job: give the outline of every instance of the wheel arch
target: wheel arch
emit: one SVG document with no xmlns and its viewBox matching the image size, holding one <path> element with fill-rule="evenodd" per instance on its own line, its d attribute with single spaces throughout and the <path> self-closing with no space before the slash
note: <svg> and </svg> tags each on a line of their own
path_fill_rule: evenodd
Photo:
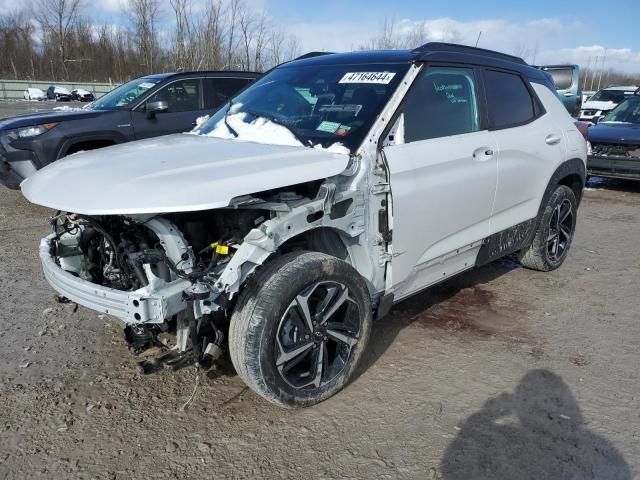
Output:
<svg viewBox="0 0 640 480">
<path fill-rule="evenodd" d="M 476 261 L 476 266 L 481 266 L 502 257 L 518 251 L 531 245 L 538 229 L 546 206 L 551 196 L 559 185 L 564 185 L 568 187 L 574 192 L 578 205 L 581 199 L 586 177 L 586 168 L 584 163 L 581 159 L 575 158 L 566 161 L 559 165 L 550 178 L 543 194 L 536 217 L 530 219 L 499 232 L 495 233 L 486 239 L 478 254 Z"/>
<path fill-rule="evenodd" d="M 353 265 L 352 255 L 349 250 L 349 245 L 347 239 L 339 229 L 329 226 L 317 226 L 319 227 L 310 228 L 294 236 L 286 241 L 278 247 L 278 251 L 282 253 L 288 253 L 300 249 L 326 254 L 337 258 Z"/>
<path fill-rule="evenodd" d="M 62 146 L 59 151 L 57 158 L 58 159 L 62 158 L 70 154 L 83 150 L 91 150 L 99 148 L 103 148 L 107 146 L 111 146 L 126 141 L 125 139 L 112 135 L 99 135 L 95 136 L 81 137 L 67 140 Z M 83 147 L 90 147 L 88 148 L 81 148 Z"/>
<path fill-rule="evenodd" d="M 574 158 L 564 162 L 555 170 L 548 183 L 540 208 L 543 206 L 558 185 L 565 185 L 572 189 L 579 205 L 581 199 L 586 179 L 586 168 L 582 159 Z M 541 215 L 539 209 L 538 217 Z"/>
</svg>

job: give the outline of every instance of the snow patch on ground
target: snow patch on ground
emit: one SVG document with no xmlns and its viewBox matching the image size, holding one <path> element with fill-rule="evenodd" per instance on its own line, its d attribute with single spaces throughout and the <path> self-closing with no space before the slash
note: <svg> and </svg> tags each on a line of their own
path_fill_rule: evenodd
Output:
<svg viewBox="0 0 640 480">
<path fill-rule="evenodd" d="M 253 118 L 251 115 L 243 112 L 228 114 L 227 121 L 228 125 L 238 134 L 238 138 L 233 134 L 227 126 L 224 119 L 220 120 L 211 132 L 202 135 L 213 137 L 232 140 L 274 145 L 305 147 L 289 129 L 270 120 L 259 117 L 250 122 L 245 121 L 246 117 Z M 333 153 L 349 155 L 350 151 L 341 143 L 335 143 L 326 148 L 319 144 L 313 148 L 327 151 Z M 200 125 L 200 118 L 195 121 Z M 198 134 L 197 127 L 193 133 Z"/>
</svg>

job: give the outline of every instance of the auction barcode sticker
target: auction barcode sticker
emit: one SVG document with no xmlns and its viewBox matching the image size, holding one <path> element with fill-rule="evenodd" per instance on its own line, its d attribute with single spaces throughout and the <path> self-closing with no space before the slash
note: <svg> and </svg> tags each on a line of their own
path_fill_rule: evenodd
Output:
<svg viewBox="0 0 640 480">
<path fill-rule="evenodd" d="M 357 83 L 372 84 L 389 84 L 394 77 L 396 73 L 388 72 L 350 72 L 345 74 L 339 82 L 341 84 Z"/>
</svg>

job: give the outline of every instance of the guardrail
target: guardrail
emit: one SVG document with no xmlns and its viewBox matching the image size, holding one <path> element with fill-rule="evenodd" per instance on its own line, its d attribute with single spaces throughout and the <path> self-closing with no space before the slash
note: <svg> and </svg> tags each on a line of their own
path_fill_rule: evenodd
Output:
<svg viewBox="0 0 640 480">
<path fill-rule="evenodd" d="M 5 100 L 18 100 L 23 99 L 23 94 L 26 88 L 38 88 L 46 92 L 47 88 L 52 85 L 64 87 L 71 91 L 77 88 L 82 88 L 92 92 L 97 99 L 117 86 L 117 84 L 103 83 L 70 82 L 48 81 L 12 80 L 8 80 L 0 79 L 0 99 Z"/>
</svg>

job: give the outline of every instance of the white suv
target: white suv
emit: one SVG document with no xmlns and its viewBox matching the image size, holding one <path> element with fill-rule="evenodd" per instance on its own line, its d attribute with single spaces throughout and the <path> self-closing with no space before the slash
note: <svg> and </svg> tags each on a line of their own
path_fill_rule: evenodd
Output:
<svg viewBox="0 0 640 480">
<path fill-rule="evenodd" d="M 47 280 L 65 298 L 123 320 L 132 347 L 139 351 L 156 342 L 159 333 L 175 332 L 175 346 L 156 360 L 143 365 L 150 370 L 165 362 L 173 366 L 194 363 L 202 369 L 227 347 L 238 374 L 255 392 L 282 406 L 306 406 L 322 401 L 340 390 L 354 373 L 369 339 L 373 317 L 383 317 L 394 303 L 457 274 L 516 251 L 524 266 L 546 272 L 561 266 L 570 248 L 585 177 L 586 141 L 557 97 L 550 76 L 517 58 L 480 49 L 432 43 L 411 51 L 311 55 L 275 68 L 189 134 L 178 134 L 77 154 L 43 168 L 21 185 L 28 200 L 59 210 L 53 218 L 54 233 L 41 241 L 40 253 Z"/>
</svg>

